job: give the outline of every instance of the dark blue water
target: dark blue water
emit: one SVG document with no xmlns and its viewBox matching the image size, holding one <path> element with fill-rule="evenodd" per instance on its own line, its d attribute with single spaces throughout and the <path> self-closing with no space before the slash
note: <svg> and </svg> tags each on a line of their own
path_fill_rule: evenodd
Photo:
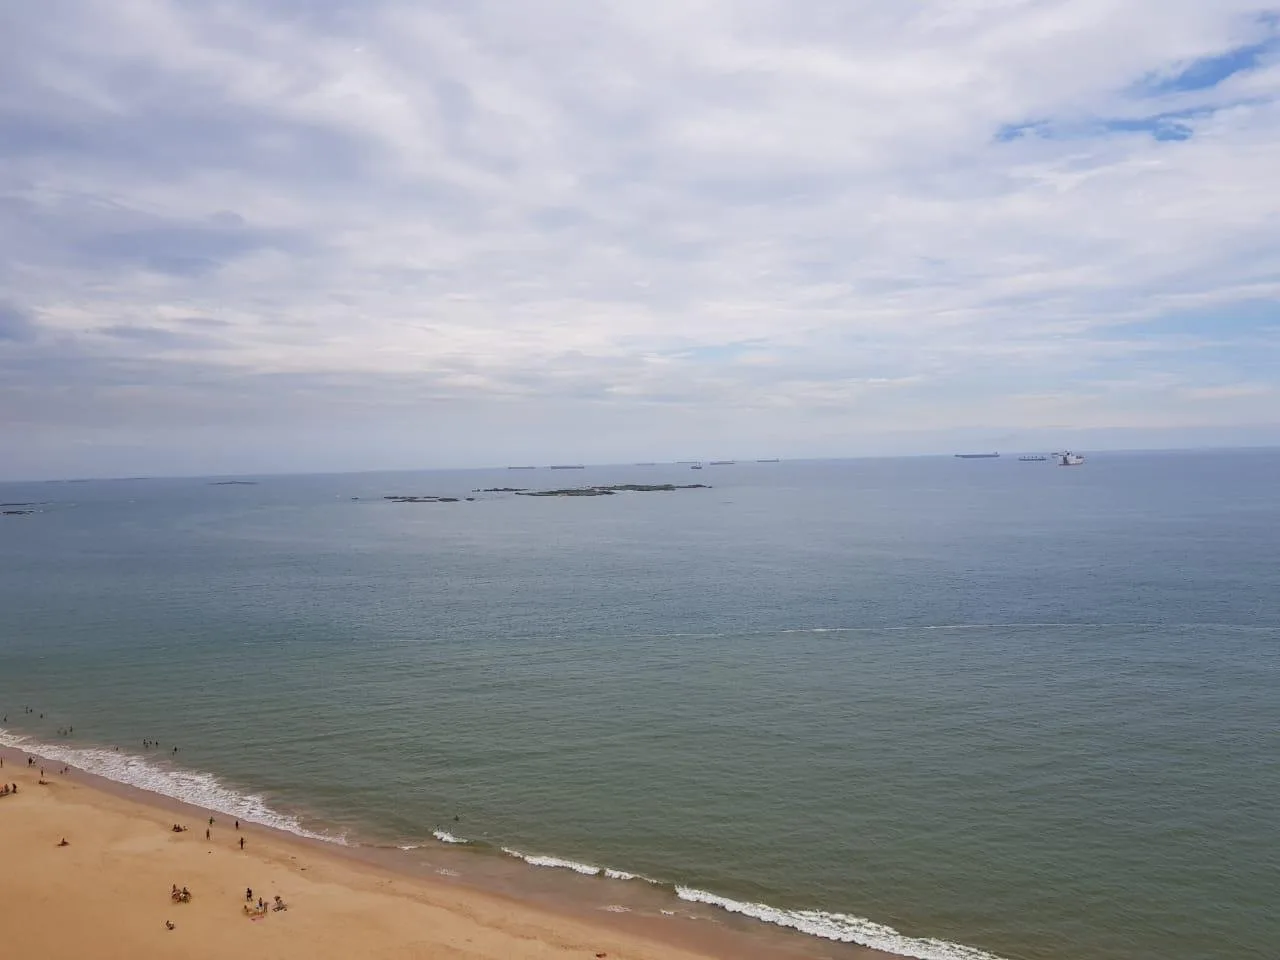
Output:
<svg viewBox="0 0 1280 960">
<path fill-rule="evenodd" d="M 1098 454 L 1083 467 L 942 459 L 645 467 L 267 478 L 250 487 L 183 479 L 0 485 L 0 501 L 37 501 L 37 513 L 0 519 L 0 726 L 95 761 L 94 745 L 181 743 L 181 767 L 210 775 L 175 781 L 158 755 L 116 774 L 217 805 L 256 796 L 260 818 L 367 842 L 428 843 L 436 826 L 484 845 L 635 873 L 681 887 L 684 898 L 743 908 L 767 920 L 930 957 L 971 957 L 958 944 L 1013 958 L 1275 957 L 1280 828 L 1280 453 Z M 713 483 L 713 489 L 567 499 L 469 493 L 474 487 L 665 481 Z M 472 503 L 391 504 L 380 497 L 397 493 L 477 496 Z"/>
</svg>

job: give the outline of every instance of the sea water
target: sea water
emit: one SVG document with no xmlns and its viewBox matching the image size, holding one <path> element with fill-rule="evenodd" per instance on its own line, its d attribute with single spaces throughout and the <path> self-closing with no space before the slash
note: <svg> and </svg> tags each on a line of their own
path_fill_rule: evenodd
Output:
<svg viewBox="0 0 1280 960">
<path fill-rule="evenodd" d="M 681 466 L 251 478 L 253 485 L 165 479 L 0 485 L 0 501 L 36 512 L 0 518 L 0 741 L 219 811 L 338 842 L 419 847 L 439 842 L 622 884 L 659 883 L 681 902 L 919 957 L 1124 960 L 1278 956 L 1280 880 L 1280 453 L 1248 451 L 1094 455 L 1082 466 L 946 458 Z M 528 498 L 478 487 L 707 482 L 712 488 L 581 498 Z M 389 503 L 391 494 L 459 496 L 455 503 Z"/>
</svg>

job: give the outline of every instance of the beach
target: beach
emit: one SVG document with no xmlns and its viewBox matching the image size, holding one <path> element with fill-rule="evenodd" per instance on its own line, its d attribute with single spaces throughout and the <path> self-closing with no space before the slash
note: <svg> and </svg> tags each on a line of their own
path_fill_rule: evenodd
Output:
<svg viewBox="0 0 1280 960">
<path fill-rule="evenodd" d="M 399 873 L 344 851 L 216 814 L 157 798 L 154 803 L 125 795 L 79 771 L 28 764 L 20 752 L 6 749 L 0 779 L 19 788 L 0 799 L 0 900 L 10 921 L 0 935 L 0 955 L 113 958 L 267 956 L 278 958 L 493 958 L 609 958 L 613 960 L 707 960 L 733 956 L 814 956 L 749 941 L 726 930 L 718 943 L 683 946 L 667 937 L 650 937 L 607 915 L 596 923 L 504 896 Z M 191 891 L 189 902 L 174 902 L 174 887 Z M 278 896 L 288 909 L 273 908 Z"/>
</svg>

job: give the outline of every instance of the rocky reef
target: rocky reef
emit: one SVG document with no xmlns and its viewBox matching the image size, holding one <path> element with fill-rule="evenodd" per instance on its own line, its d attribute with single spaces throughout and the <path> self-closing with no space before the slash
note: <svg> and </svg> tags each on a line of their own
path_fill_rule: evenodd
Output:
<svg viewBox="0 0 1280 960">
<path fill-rule="evenodd" d="M 472 493 L 496 493 L 530 497 L 585 497 L 608 496 L 625 492 L 670 492 L 686 489 L 710 489 L 710 485 L 697 483 L 693 484 L 630 484 L 623 484 L 541 490 L 531 490 L 527 488 L 500 487 L 477 489 Z M 474 501 L 475 497 L 456 497 L 432 495 L 386 495 L 381 499 L 395 503 L 454 503 L 464 498 L 468 503 Z"/>
<path fill-rule="evenodd" d="M 692 484 L 682 485 L 669 484 L 619 484 L 615 485 L 519 492 L 517 495 L 539 497 L 577 497 L 608 496 L 623 492 L 671 492 L 682 489 L 710 489 L 708 484 Z"/>
</svg>

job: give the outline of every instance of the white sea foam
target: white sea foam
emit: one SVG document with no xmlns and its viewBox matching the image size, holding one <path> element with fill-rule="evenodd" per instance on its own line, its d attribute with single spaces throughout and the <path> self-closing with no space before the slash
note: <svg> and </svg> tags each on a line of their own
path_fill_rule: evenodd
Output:
<svg viewBox="0 0 1280 960">
<path fill-rule="evenodd" d="M 994 955 L 978 949 L 942 940 L 909 937 L 888 926 L 852 915 L 812 910 L 785 910 L 762 904 L 737 901 L 690 887 L 676 886 L 676 893 L 682 900 L 715 906 L 728 911 L 830 940 L 857 944 L 916 960 L 1002 960 Z"/>
<path fill-rule="evenodd" d="M 459 877 L 462 875 L 458 872 L 447 868 L 441 868 L 436 871 L 438 875 L 450 877 Z"/>
<path fill-rule="evenodd" d="M 416 845 L 412 844 L 410 845 L 401 845 L 397 848 L 406 852 L 422 848 L 421 845 Z"/>
<path fill-rule="evenodd" d="M 520 859 L 533 866 L 566 869 L 585 875 L 594 876 L 603 876 L 611 879 L 624 881 L 639 880 L 654 884 L 659 882 L 638 874 L 606 867 L 605 868 L 553 856 L 526 854 L 511 848 L 503 847 L 502 851 L 508 855 Z"/>
<path fill-rule="evenodd" d="M 441 829 L 434 829 L 432 833 L 435 839 L 442 843 L 457 844 L 467 844 L 472 841 L 457 837 Z"/>
<path fill-rule="evenodd" d="M 296 817 L 272 809 L 261 795 L 241 793 L 225 785 L 211 774 L 166 767 L 149 758 L 115 750 L 45 743 L 0 729 L 0 745 L 17 749 L 29 754 L 68 765 L 107 779 L 242 820 L 289 832 L 296 835 L 346 845 L 345 837 L 318 833 L 304 828 Z"/>
<path fill-rule="evenodd" d="M 533 866 L 568 869 L 581 874 L 595 876 L 601 873 L 602 868 L 566 859 L 551 856 L 531 855 L 503 846 L 502 851 L 508 855 L 520 859 Z"/>
<path fill-rule="evenodd" d="M 611 879 L 625 881 L 639 880 L 649 884 L 657 885 L 661 885 L 660 881 L 651 878 L 643 875 L 615 869 L 611 868 L 604 868 L 603 875 Z"/>
<path fill-rule="evenodd" d="M 631 912 L 630 908 L 620 905 L 611 904 L 602 908 L 604 911 L 614 913 L 627 913 Z"/>
</svg>

